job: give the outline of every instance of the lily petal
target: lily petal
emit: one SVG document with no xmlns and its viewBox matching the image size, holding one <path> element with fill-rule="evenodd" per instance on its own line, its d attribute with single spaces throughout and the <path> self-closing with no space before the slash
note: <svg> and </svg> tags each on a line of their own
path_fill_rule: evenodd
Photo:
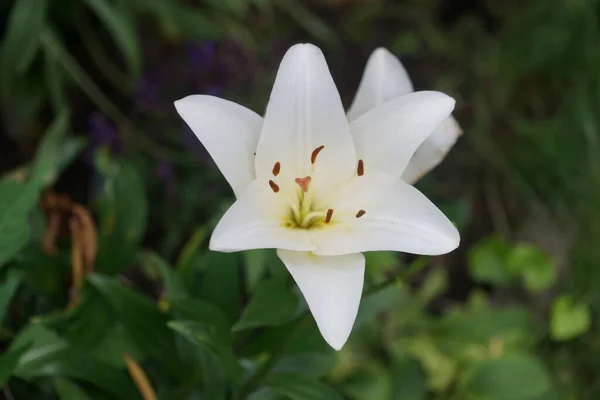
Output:
<svg viewBox="0 0 600 400">
<path fill-rule="evenodd" d="M 328 344 L 336 350 L 340 350 L 348 339 L 356 317 L 362 293 L 365 265 L 365 257 L 361 254 L 351 254 L 340 256 L 318 256 L 311 253 L 280 250 L 277 253 L 293 277 L 300 289 L 323 337 Z"/>
<path fill-rule="evenodd" d="M 402 96 L 381 105 L 365 114 L 350 124 L 358 159 L 363 160 L 365 173 L 376 172 L 381 172 L 400 177 L 416 150 L 424 141 L 451 113 L 455 104 L 454 99 L 440 92 L 422 91 Z"/>
<path fill-rule="evenodd" d="M 347 113 L 348 119 L 351 122 L 377 106 L 400 96 L 408 94 L 414 91 L 412 83 L 405 69 L 398 58 L 393 55 L 386 48 L 378 48 L 372 53 L 367 62 L 359 87 L 352 104 Z"/>
<path fill-rule="evenodd" d="M 328 225 L 311 231 L 312 240 L 319 248 L 315 253 L 323 255 L 338 255 L 369 251 L 383 251 L 388 250 L 427 255 L 437 255 L 447 253 L 458 247 L 460 239 L 458 231 L 442 212 L 418 190 L 400 179 L 384 174 L 372 174 L 356 178 L 331 201 L 330 206 L 333 211 L 333 217 Z"/>
<path fill-rule="evenodd" d="M 282 176 L 292 182 L 297 177 L 303 177 L 315 174 L 319 181 L 334 185 L 349 179 L 356 167 L 355 151 L 349 127 L 340 97 L 322 53 L 316 46 L 308 44 L 299 44 L 290 48 L 281 62 L 268 104 L 256 154 L 256 169 L 258 178 L 271 176 L 274 165 L 280 163 Z M 312 185 L 318 185 L 314 175 Z M 322 146 L 317 156 L 313 155 Z"/>
<path fill-rule="evenodd" d="M 175 102 L 176 110 L 188 125 L 207 150 L 234 191 L 235 195 L 239 197 L 255 178 L 254 161 L 254 153 L 258 142 L 263 120 L 259 115 L 248 109 L 233 102 L 207 95 L 191 95 Z"/>
<path fill-rule="evenodd" d="M 450 116 L 421 144 L 411 159 L 405 170 L 402 174 L 402 179 L 411 185 L 435 167 L 443 160 L 450 149 L 456 142 L 462 131 L 454 117 Z"/>
<path fill-rule="evenodd" d="M 310 242 L 310 237 L 307 230 L 297 229 L 289 229 L 284 226 L 280 217 L 285 215 L 289 210 L 289 206 L 286 202 L 285 197 L 274 194 L 266 181 L 255 180 L 230 208 L 221 219 L 214 230 L 210 241 L 209 248 L 214 251 L 229 252 L 266 248 L 272 248 L 302 251 L 313 251 L 316 247 Z"/>
</svg>

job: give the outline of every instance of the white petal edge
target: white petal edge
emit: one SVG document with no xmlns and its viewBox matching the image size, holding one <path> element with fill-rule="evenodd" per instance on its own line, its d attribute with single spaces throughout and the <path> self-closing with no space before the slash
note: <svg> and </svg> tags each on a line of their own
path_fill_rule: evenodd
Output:
<svg viewBox="0 0 600 400">
<path fill-rule="evenodd" d="M 352 104 L 347 113 L 348 120 L 352 121 L 363 115 L 372 109 L 388 101 L 400 96 L 410 93 L 414 91 L 412 83 L 406 70 L 398 58 L 384 48 L 377 48 L 370 56 L 367 62 L 359 87 Z"/>
<path fill-rule="evenodd" d="M 311 175 L 313 179 L 312 186 L 319 186 L 321 181 L 330 186 L 348 179 L 356 168 L 356 159 L 354 147 L 347 120 L 340 97 L 324 57 L 320 49 L 311 44 L 299 44 L 291 47 L 285 55 L 280 65 L 267 108 L 256 154 L 256 169 L 258 178 L 270 176 L 275 163 L 280 162 L 281 168 L 280 178 L 293 182 L 295 178 Z M 310 161 L 314 150 L 323 145 L 314 165 Z"/>
<path fill-rule="evenodd" d="M 255 180 L 241 196 L 227 211 L 218 223 L 214 230 L 208 247 L 213 251 L 228 252 L 267 248 L 272 248 L 302 251 L 313 251 L 316 247 L 310 242 L 310 237 L 307 230 L 284 228 L 283 223 L 283 218 L 289 211 L 289 207 L 281 193 L 273 193 L 267 181 Z"/>
<path fill-rule="evenodd" d="M 328 206 L 333 209 L 333 216 L 330 223 L 320 228 L 311 231 L 312 241 L 318 246 L 317 255 L 338 255 L 369 251 L 398 251 L 415 254 L 438 255 L 447 253 L 457 248 L 460 241 L 459 231 L 438 208 L 418 190 L 400 179 L 384 174 L 374 174 L 356 178 L 333 198 Z M 359 210 L 365 210 L 364 214 L 357 219 Z"/>
<path fill-rule="evenodd" d="M 402 179 L 406 182 L 410 184 L 414 183 L 431 170 L 441 163 L 441 162 L 456 142 L 462 131 L 458 123 L 454 117 L 450 116 L 421 144 L 411 159 L 402 175 Z"/>
<path fill-rule="evenodd" d="M 294 279 L 302 293 L 325 341 L 336 350 L 340 350 L 346 342 L 350 334 L 356 318 L 362 294 L 365 266 L 365 257 L 361 254 L 351 254 L 340 256 L 318 256 L 311 253 L 280 250 L 277 253 Z"/>
<path fill-rule="evenodd" d="M 450 116 L 455 104 L 455 100 L 441 92 L 429 91 L 421 91 L 402 96 L 381 105 L 367 113 L 350 124 L 358 159 L 363 159 L 365 173 L 376 172 L 381 172 L 400 177 L 417 149 L 427 138 L 444 120 Z"/>
<path fill-rule="evenodd" d="M 233 102 L 212 96 L 204 95 L 191 95 L 174 102 L 177 111 L 207 150 L 232 188 L 238 198 L 255 178 L 254 157 L 263 121 L 262 117 L 250 110 Z"/>
</svg>

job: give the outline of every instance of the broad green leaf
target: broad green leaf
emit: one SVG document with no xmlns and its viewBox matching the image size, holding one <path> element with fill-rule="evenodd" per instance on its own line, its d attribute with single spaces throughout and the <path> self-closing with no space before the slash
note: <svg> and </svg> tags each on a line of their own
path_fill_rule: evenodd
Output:
<svg viewBox="0 0 600 400">
<path fill-rule="evenodd" d="M 239 255 L 234 253 L 211 252 L 206 253 L 204 273 L 201 284 L 201 297 L 220 308 L 223 313 L 232 323 L 238 318 L 241 302 L 241 288 Z"/>
<path fill-rule="evenodd" d="M 115 161 L 103 171 L 105 178 L 102 194 L 98 197 L 99 227 L 98 238 L 99 250 L 96 262 L 96 270 L 106 273 L 115 274 L 125 270 L 134 259 L 143 238 L 145 232 L 148 209 L 146 194 L 143 182 L 135 168 L 130 164 L 124 161 Z"/>
<path fill-rule="evenodd" d="M 501 239 L 495 237 L 491 237 L 481 241 L 470 250 L 468 258 L 468 267 L 471 275 L 477 282 L 488 283 L 503 286 L 508 284 L 512 281 L 514 274 L 511 273 L 506 264 L 506 260 L 509 250 L 507 244 Z"/>
<path fill-rule="evenodd" d="M 274 279 L 270 279 L 260 282 L 243 312 L 240 318 L 233 327 L 233 331 L 237 331 L 264 326 L 276 326 L 281 325 L 289 321 L 293 317 L 298 305 L 297 297 L 287 289 L 283 283 Z"/>
<path fill-rule="evenodd" d="M 10 349 L 15 349 L 27 344 L 31 344 L 30 348 L 20 357 L 18 365 L 14 373 L 17 377 L 29 381 L 34 381 L 42 377 L 63 377 L 77 379 L 88 382 L 108 393 L 112 394 L 113 398 L 121 400 L 130 400 L 139 398 L 138 392 L 124 369 L 115 368 L 99 360 L 90 359 L 89 355 L 76 348 L 71 348 L 68 343 L 60 339 L 53 333 L 40 325 L 30 325 L 21 332 L 11 345 Z"/>
<path fill-rule="evenodd" d="M 375 320 L 377 316 L 386 311 L 391 309 L 398 310 L 394 306 L 401 302 L 403 303 L 408 301 L 408 291 L 406 287 L 399 285 L 393 285 L 364 297 L 362 298 L 353 330 L 361 326 Z"/>
<path fill-rule="evenodd" d="M 194 321 L 178 320 L 169 322 L 169 327 L 181 334 L 192 343 L 205 350 L 208 350 L 216 356 L 221 363 L 229 378 L 235 385 L 241 382 L 241 369 L 230 345 L 229 345 L 222 340 L 214 326 L 200 322 Z"/>
<path fill-rule="evenodd" d="M 22 280 L 23 276 L 23 272 L 19 270 L 10 270 L 7 275 L 6 279 L 0 286 L 0 326 L 1 326 L 5 315 L 9 305 L 12 299 Z"/>
<path fill-rule="evenodd" d="M 456 376 L 458 367 L 456 360 L 441 351 L 437 343 L 429 336 L 422 335 L 411 338 L 408 348 L 408 353 L 418 361 L 427 374 L 427 386 L 436 391 L 441 391 L 447 389 L 452 383 Z"/>
<path fill-rule="evenodd" d="M 14 2 L 10 13 L 0 49 L 0 81 L 2 89 L 2 97 L 5 98 L 10 91 L 10 87 L 13 76 L 17 72 L 21 73 L 28 69 L 36 54 L 39 47 L 39 35 L 41 31 L 46 17 L 47 5 L 47 0 L 19 0 Z"/>
<path fill-rule="evenodd" d="M 67 340 L 70 345 L 75 348 L 90 350 L 96 346 L 108 335 L 110 330 L 115 326 L 115 314 L 110 304 L 99 291 L 86 282 L 83 287 L 81 298 L 77 304 L 72 308 L 68 309 L 56 314 L 40 318 L 39 322 L 49 328 L 55 331 L 58 335 Z"/>
<path fill-rule="evenodd" d="M 333 353 L 322 353 L 312 352 L 310 353 L 291 354 L 281 358 L 273 368 L 273 373 L 285 373 L 302 375 L 314 378 L 319 378 L 324 376 L 334 368 L 336 361 Z"/>
<path fill-rule="evenodd" d="M 0 181 L 0 267 L 13 258 L 26 244 L 29 239 L 30 233 L 30 229 L 28 221 L 28 216 L 30 212 L 36 205 L 39 193 L 39 186 L 34 182 L 21 183 L 9 180 Z"/>
<path fill-rule="evenodd" d="M 81 139 L 71 138 L 67 138 L 69 126 L 69 113 L 67 109 L 63 109 L 57 116 L 50 127 L 48 128 L 38 146 L 29 177 L 29 179 L 38 182 L 41 187 L 47 187 L 55 182 L 60 171 L 72 161 L 83 148 L 85 142 Z"/>
<path fill-rule="evenodd" d="M 213 304 L 207 302 L 200 299 L 188 297 L 177 296 L 175 297 L 169 297 L 169 301 L 172 313 L 179 319 L 197 321 L 209 325 L 214 328 L 223 342 L 230 343 L 232 338 L 231 331 L 231 324 L 219 308 Z"/>
<path fill-rule="evenodd" d="M 317 380 L 295 374 L 272 374 L 266 379 L 264 384 L 273 391 L 292 400 L 341 400 L 342 396 L 332 388 Z"/>
<path fill-rule="evenodd" d="M 563 294 L 556 298 L 552 307 L 550 326 L 550 333 L 553 339 L 559 341 L 563 341 L 572 339 L 585 333 L 590 329 L 591 321 L 591 317 L 589 309 L 585 304 L 577 303 L 571 296 Z"/>
<path fill-rule="evenodd" d="M 269 256 L 269 250 L 261 249 L 257 250 L 246 251 L 243 253 L 244 261 L 244 268 L 246 284 L 246 288 L 248 292 L 253 292 L 266 272 Z"/>
<path fill-rule="evenodd" d="M 392 382 L 389 368 L 385 367 L 374 361 L 366 361 L 361 364 L 358 370 L 353 373 L 341 386 L 340 390 L 349 398 L 353 400 L 372 399 L 390 399 L 392 392 Z"/>
<path fill-rule="evenodd" d="M 532 400 L 550 390 L 551 386 L 550 376 L 544 365 L 538 360 L 528 355 L 514 354 L 482 361 L 471 367 L 465 378 L 464 385 L 467 392 L 472 395 L 491 400 Z"/>
<path fill-rule="evenodd" d="M 129 19 L 125 13 L 121 12 L 114 7 L 112 3 L 106 0 L 85 0 L 85 2 L 95 13 L 102 22 L 113 37 L 116 43 L 127 61 L 131 75 L 135 80 L 139 76 L 141 69 L 141 50 L 135 26 L 135 21 Z"/>
<path fill-rule="evenodd" d="M 90 284 L 100 292 L 111 306 L 118 320 L 122 323 L 129 335 L 132 343 L 142 352 L 162 364 L 167 372 L 175 374 L 182 366 L 177 354 L 174 334 L 167 326 L 168 317 L 158 309 L 156 305 L 147 298 L 130 288 L 126 287 L 109 277 L 97 274 L 93 274 L 88 277 Z"/>
<path fill-rule="evenodd" d="M 392 369 L 393 394 L 392 397 L 393 400 L 425 400 L 427 397 L 426 379 L 424 373 L 416 360 L 406 357 L 408 358 L 402 358 L 395 362 Z"/>
<path fill-rule="evenodd" d="M 519 244 L 510 251 L 507 262 L 509 269 L 515 274 L 521 275 L 525 286 L 529 290 L 535 292 L 539 292 L 549 288 L 554 282 L 556 278 L 556 267 L 552 262 L 548 255 L 544 254 L 537 246 L 529 244 Z"/>
<path fill-rule="evenodd" d="M 138 258 L 143 267 L 145 268 L 147 273 L 154 275 L 158 275 L 163 283 L 166 294 L 170 297 L 177 296 L 184 296 L 188 294 L 180 276 L 178 275 L 178 271 L 173 268 L 156 253 L 148 251 L 144 251 L 138 254 Z"/>
<path fill-rule="evenodd" d="M 23 280 L 23 285 L 27 290 L 35 292 L 40 295 L 56 296 L 59 298 L 64 294 L 67 288 L 70 271 L 68 263 L 60 257 L 51 255 L 44 252 L 40 247 L 39 242 L 32 242 L 21 252 L 18 258 L 19 266 L 24 273 Z"/>
<path fill-rule="evenodd" d="M 3 387 L 4 383 L 9 379 L 18 364 L 21 357 L 28 349 L 30 345 L 29 344 L 25 344 L 18 347 L 14 347 L 0 355 L 0 387 Z"/>
<path fill-rule="evenodd" d="M 55 390 L 58 395 L 60 400 L 92 400 L 90 396 L 80 387 L 74 383 L 69 380 L 61 378 L 55 378 L 53 382 Z"/>
</svg>

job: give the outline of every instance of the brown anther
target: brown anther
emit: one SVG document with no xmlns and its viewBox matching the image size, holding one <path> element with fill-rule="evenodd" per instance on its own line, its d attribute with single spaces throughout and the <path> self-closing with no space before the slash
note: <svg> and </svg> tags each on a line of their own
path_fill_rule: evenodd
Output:
<svg viewBox="0 0 600 400">
<path fill-rule="evenodd" d="M 273 191 L 275 193 L 279 192 L 280 188 L 279 187 L 273 180 L 269 180 L 269 185 Z"/>
<path fill-rule="evenodd" d="M 297 183 L 300 187 L 302 191 L 302 192 L 306 193 L 308 191 L 308 187 L 311 181 L 311 177 L 309 176 L 307 176 L 303 178 L 295 178 L 295 183 Z"/>
<path fill-rule="evenodd" d="M 280 172 L 281 166 L 280 162 L 276 162 L 273 167 L 272 172 L 274 176 L 278 176 L 278 175 Z"/>
<path fill-rule="evenodd" d="M 357 175 L 359 176 L 363 176 L 364 174 L 364 164 L 362 159 L 359 159 L 358 162 L 357 171 Z"/>
<path fill-rule="evenodd" d="M 316 160 L 318 155 L 325 146 L 323 145 L 322 145 L 313 150 L 313 151 L 311 155 L 311 163 L 314 164 L 316 163 Z"/>
<path fill-rule="evenodd" d="M 356 215 L 356 218 L 359 218 L 363 216 L 366 212 L 365 210 L 359 210 Z"/>
<path fill-rule="evenodd" d="M 334 210 L 332 209 L 328 209 L 326 214 L 325 223 L 329 223 L 331 220 L 333 213 Z"/>
</svg>

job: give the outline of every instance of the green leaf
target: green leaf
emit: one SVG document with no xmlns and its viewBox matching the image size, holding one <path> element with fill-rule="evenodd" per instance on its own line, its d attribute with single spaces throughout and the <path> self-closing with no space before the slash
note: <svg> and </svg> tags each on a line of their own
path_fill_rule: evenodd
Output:
<svg viewBox="0 0 600 400">
<path fill-rule="evenodd" d="M 137 79 L 141 71 L 141 51 L 136 31 L 135 22 L 127 18 L 126 14 L 118 10 L 109 2 L 105 0 L 85 0 L 85 3 L 95 12 L 98 17 L 104 24 L 106 28 L 112 35 L 116 43 L 127 61 L 132 78 Z"/>
<path fill-rule="evenodd" d="M 456 376 L 458 367 L 457 361 L 443 352 L 433 338 L 423 335 L 411 338 L 408 347 L 408 353 L 417 359 L 423 368 L 427 373 L 427 383 L 428 387 L 434 390 L 439 391 L 447 389 L 452 383 Z"/>
<path fill-rule="evenodd" d="M 468 266 L 471 276 L 478 282 L 487 283 L 504 286 L 510 283 L 513 279 L 513 275 L 506 265 L 506 260 L 509 250 L 507 244 L 499 238 L 491 237 L 481 241 L 470 250 L 468 257 Z"/>
<path fill-rule="evenodd" d="M 312 352 L 308 353 L 292 354 L 282 357 L 273 368 L 273 373 L 283 373 L 303 375 L 308 377 L 317 378 L 323 377 L 332 370 L 336 363 L 335 357 L 333 353 L 322 353 Z"/>
<path fill-rule="evenodd" d="M 293 317 L 298 305 L 297 297 L 287 289 L 283 283 L 274 279 L 268 279 L 260 282 L 243 312 L 240 318 L 233 327 L 233 331 L 237 331 L 264 326 L 279 326 L 289 321 Z"/>
<path fill-rule="evenodd" d="M 28 349 L 30 345 L 26 344 L 19 347 L 14 347 L 10 350 L 0 355 L 0 387 L 3 387 L 4 384 L 12 374 L 18 364 L 21 357 Z"/>
<path fill-rule="evenodd" d="M 474 365 L 467 375 L 464 382 L 465 388 L 472 395 L 491 400 L 532 400 L 550 390 L 551 386 L 550 377 L 544 365 L 539 361 L 531 356 L 514 354 L 492 359 L 485 360 Z"/>
<path fill-rule="evenodd" d="M 61 378 L 55 378 L 53 382 L 54 382 L 54 387 L 58 396 L 60 400 L 92 400 L 90 396 L 80 387 L 69 380 Z"/>
<path fill-rule="evenodd" d="M 90 284 L 100 292 L 112 307 L 113 311 L 117 318 L 123 325 L 138 349 L 163 365 L 167 372 L 174 374 L 182 367 L 181 361 L 178 357 L 174 334 L 167 326 L 168 316 L 160 311 L 149 299 L 109 277 L 96 274 L 92 274 L 87 277 Z"/>
<path fill-rule="evenodd" d="M 258 250 L 246 251 L 243 253 L 244 261 L 244 267 L 246 282 L 246 288 L 250 293 L 254 291 L 264 275 L 266 273 L 269 256 L 269 250 L 260 249 Z"/>
<path fill-rule="evenodd" d="M 0 326 L 2 326 L 2 323 L 7 310 L 10 303 L 23 278 L 23 272 L 19 270 L 10 270 L 7 275 L 6 280 L 0 286 Z"/>
<path fill-rule="evenodd" d="M 10 91 L 11 81 L 15 73 L 27 70 L 35 57 L 39 47 L 39 35 L 42 29 L 46 16 L 47 4 L 47 0 L 19 0 L 14 2 L 14 5 L 8 17 L 8 21 L 0 50 L 0 71 L 1 77 L 0 81 L 2 89 L 2 96 L 6 97 Z"/>
<path fill-rule="evenodd" d="M 185 296 L 188 294 L 180 276 L 179 277 L 178 271 L 173 268 L 156 253 L 148 251 L 144 251 L 138 254 L 139 263 L 146 269 L 146 272 L 155 275 L 159 275 L 162 282 L 163 282 L 167 296 L 171 297 L 176 296 Z"/>
<path fill-rule="evenodd" d="M 292 400 L 341 400 L 342 396 L 332 388 L 316 380 L 296 374 L 271 374 L 265 381 L 265 385 L 275 392 Z"/>
<path fill-rule="evenodd" d="M 572 339 L 585 333 L 590 329 L 591 321 L 591 316 L 588 307 L 584 304 L 576 303 L 571 296 L 563 294 L 556 298 L 552 307 L 550 327 L 550 333 L 553 339 L 559 341 L 564 341 Z"/>
<path fill-rule="evenodd" d="M 222 339 L 218 334 L 218 331 L 211 325 L 195 321 L 178 320 L 169 322 L 169 327 L 181 334 L 192 343 L 194 343 L 202 349 L 208 350 L 218 358 L 226 372 L 230 380 L 235 384 L 241 383 L 241 369 L 238 363 L 232 348 L 226 343 Z"/>
<path fill-rule="evenodd" d="M 54 120 L 52 124 L 44 134 L 36 152 L 29 179 L 38 182 L 41 187 L 47 187 L 55 182 L 61 170 L 73 160 L 84 147 L 85 141 L 78 138 L 67 138 L 69 123 L 69 113 L 67 109 L 63 109 Z"/>
<path fill-rule="evenodd" d="M 424 373 L 416 360 L 407 357 L 399 360 L 395 363 L 392 369 L 393 395 L 392 400 L 425 400 L 427 397 L 426 379 Z"/>
<path fill-rule="evenodd" d="M 508 268 L 515 274 L 521 275 L 525 286 L 529 290 L 533 292 L 539 292 L 548 289 L 554 282 L 556 278 L 556 269 L 551 259 L 536 246 L 529 244 L 519 244 L 512 249 L 509 254 L 507 260 Z"/>
<path fill-rule="evenodd" d="M 206 253 L 205 261 L 206 265 L 201 285 L 201 294 L 202 298 L 219 307 L 224 314 L 232 322 L 236 320 L 239 314 L 241 289 L 240 274 L 239 255 L 232 253 L 211 252 Z"/>
<path fill-rule="evenodd" d="M 58 62 L 51 53 L 46 50 L 44 53 L 44 65 L 45 79 L 50 100 L 50 101 L 56 113 L 57 112 L 65 108 L 67 105 L 65 90 L 65 78 L 63 70 L 60 67 Z"/>
<path fill-rule="evenodd" d="M 96 270 L 111 274 L 116 274 L 126 269 L 134 259 L 143 238 L 145 231 L 148 208 L 145 190 L 142 180 L 135 168 L 130 164 L 124 161 L 119 161 L 110 165 L 107 170 L 103 171 L 106 178 L 102 194 L 98 197 L 99 227 L 98 238 L 99 250 L 96 262 Z"/>
<path fill-rule="evenodd" d="M 53 333 L 40 325 L 35 324 L 27 326 L 12 343 L 10 349 L 15 349 L 28 344 L 32 345 L 21 357 L 14 374 L 24 380 L 33 381 L 41 377 L 65 377 L 83 380 L 90 383 L 108 393 L 112 394 L 113 398 L 121 400 L 130 400 L 139 398 L 138 392 L 124 369 L 114 368 L 99 360 L 90 359 L 89 355 L 80 349 L 72 348 L 64 341 L 60 339 Z"/>
<path fill-rule="evenodd" d="M 389 369 L 375 361 L 365 360 L 356 371 L 352 374 L 350 378 L 345 381 L 340 389 L 347 397 L 353 400 L 372 399 L 390 399 L 392 392 L 392 383 Z"/>
<path fill-rule="evenodd" d="M 80 300 L 75 307 L 68 309 L 56 314 L 40 318 L 39 322 L 43 324 L 47 327 L 56 331 L 59 335 L 67 340 L 72 347 L 89 350 L 98 345 L 108 334 L 115 324 L 115 316 L 111 306 L 98 290 L 91 286 L 89 282 L 85 282 Z"/>
<path fill-rule="evenodd" d="M 45 27 L 40 34 L 40 39 L 44 49 L 55 61 L 61 65 L 70 77 L 88 96 L 103 112 L 119 123 L 124 120 L 123 115 L 110 99 L 100 88 L 62 44 L 55 32 L 50 27 Z"/>
<path fill-rule="evenodd" d="M 409 295 L 407 288 L 400 285 L 393 285 L 364 297 L 361 301 L 353 330 L 376 319 L 378 315 L 388 310 L 395 309 L 393 307 L 399 303 L 407 303 Z"/>
<path fill-rule="evenodd" d="M 0 181 L 0 267 L 13 258 L 26 244 L 29 239 L 30 233 L 30 229 L 28 221 L 28 216 L 30 212 L 36 205 L 39 193 L 39 186 L 34 182 L 21 183 L 9 180 Z"/>
<path fill-rule="evenodd" d="M 335 30 L 303 4 L 303 2 L 296 0 L 280 0 L 273 4 L 279 7 L 292 18 L 311 35 L 316 39 L 331 46 L 340 47 L 340 39 Z"/>
<path fill-rule="evenodd" d="M 176 315 L 178 319 L 193 320 L 198 321 L 211 326 L 217 333 L 223 342 L 230 344 L 232 340 L 231 325 L 227 318 L 217 306 L 197 298 L 176 296 L 176 297 L 169 297 L 169 302 L 171 307 L 172 313 Z"/>
</svg>

